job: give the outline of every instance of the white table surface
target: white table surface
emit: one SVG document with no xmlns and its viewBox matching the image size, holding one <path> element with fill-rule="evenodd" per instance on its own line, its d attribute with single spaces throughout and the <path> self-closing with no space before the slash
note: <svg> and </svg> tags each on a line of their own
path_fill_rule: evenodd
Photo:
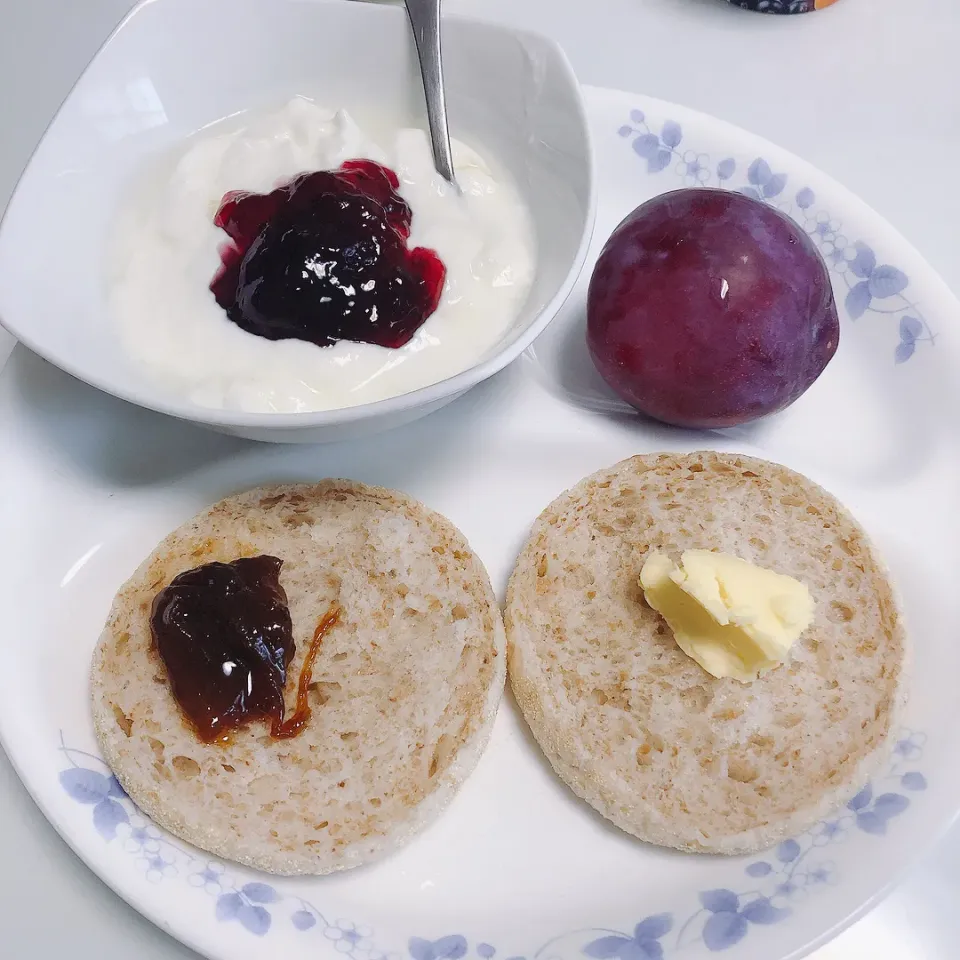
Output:
<svg viewBox="0 0 960 960">
<path fill-rule="evenodd" d="M 953 0 L 844 0 L 825 12 L 797 17 L 772 17 L 743 12 L 716 0 L 448 0 L 446 8 L 541 30 L 562 42 L 583 82 L 640 91 L 702 110 L 750 129 L 800 154 L 853 189 L 897 226 L 960 294 L 960 192 L 954 184 L 960 152 L 960 5 Z M 197 960 L 195 955 L 152 926 L 108 890 L 71 852 L 39 813 L 0 751 L 0 957 L 12 960 Z M 132 0 L 0 0 L 0 206 L 4 203 L 32 149 L 70 85 Z M 959 960 L 960 952 L 960 826 L 924 858 L 887 901 L 815 955 L 814 960 Z M 0 330 L 0 357 L 6 354 L 5 334 Z"/>
</svg>

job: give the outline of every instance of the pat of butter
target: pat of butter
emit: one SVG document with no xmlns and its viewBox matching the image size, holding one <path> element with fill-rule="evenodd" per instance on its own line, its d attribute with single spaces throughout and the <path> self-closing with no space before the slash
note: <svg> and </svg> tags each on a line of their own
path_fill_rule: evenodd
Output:
<svg viewBox="0 0 960 960">
<path fill-rule="evenodd" d="M 792 646 L 813 619 L 814 604 L 807 586 L 795 579 L 755 565 L 731 555 L 703 550 L 685 550 L 678 565 L 662 553 L 654 552 L 645 560 L 639 580 L 649 605 L 663 616 L 673 633 L 678 646 L 715 678 L 729 677 L 745 683 L 755 680 L 787 659 Z"/>
</svg>

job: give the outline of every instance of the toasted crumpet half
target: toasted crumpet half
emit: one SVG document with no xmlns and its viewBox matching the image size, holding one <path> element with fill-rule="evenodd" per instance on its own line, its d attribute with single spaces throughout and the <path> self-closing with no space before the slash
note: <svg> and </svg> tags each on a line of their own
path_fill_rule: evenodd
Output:
<svg viewBox="0 0 960 960">
<path fill-rule="evenodd" d="M 323 874 L 365 863 L 398 847 L 436 818 L 478 762 L 494 722 L 505 678 L 504 634 L 500 612 L 483 565 L 451 522 L 401 493 L 341 479 L 316 484 L 263 487 L 224 499 L 171 533 L 120 589 L 95 652 L 92 673 L 93 716 L 103 755 L 125 789 L 145 814 L 177 836 L 213 854 L 276 874 Z M 231 731 L 226 744 L 202 743 L 174 699 L 165 667 L 152 642 L 149 619 L 152 600 L 177 574 L 205 563 L 261 554 L 281 558 L 280 582 L 287 594 L 297 649 L 286 678 L 287 710 L 293 708 L 300 669 L 317 624 L 336 603 L 340 619 L 323 639 L 312 673 L 310 722 L 295 739 L 273 740 L 264 721 Z"/>
<path fill-rule="evenodd" d="M 701 452 L 636 456 L 592 475 L 556 499 L 538 518 L 509 583 L 506 616 L 509 675 L 520 709 L 554 769 L 573 791 L 619 827 L 642 840 L 685 850 L 732 854 L 752 853 L 809 827 L 849 800 L 884 763 L 905 697 L 908 648 L 901 615 L 885 569 L 861 527 L 834 497 L 806 478 L 782 466 L 750 457 Z M 722 551 L 806 582 L 816 603 L 815 620 L 794 646 L 791 660 L 752 684 L 714 678 L 680 650 L 664 620 L 646 604 L 637 578 L 650 550 L 664 551 L 675 559 L 690 548 Z"/>
</svg>

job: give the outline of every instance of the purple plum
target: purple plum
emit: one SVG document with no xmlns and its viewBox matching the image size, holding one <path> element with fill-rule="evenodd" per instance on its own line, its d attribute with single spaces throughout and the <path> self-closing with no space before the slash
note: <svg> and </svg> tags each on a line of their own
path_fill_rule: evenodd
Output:
<svg viewBox="0 0 960 960">
<path fill-rule="evenodd" d="M 605 244 L 592 275 L 588 296 L 587 344 L 596 367 L 611 388 L 640 412 L 666 423 L 693 428 L 717 428 L 742 424 L 786 408 L 812 385 L 835 354 L 839 339 L 838 315 L 827 268 L 811 239 L 793 220 L 767 204 L 735 192 L 701 188 L 672 191 L 644 203 L 622 221 Z"/>
</svg>

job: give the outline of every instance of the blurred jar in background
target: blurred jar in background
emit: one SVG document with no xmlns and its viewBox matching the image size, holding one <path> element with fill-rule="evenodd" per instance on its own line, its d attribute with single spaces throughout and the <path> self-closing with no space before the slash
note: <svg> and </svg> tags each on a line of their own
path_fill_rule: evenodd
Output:
<svg viewBox="0 0 960 960">
<path fill-rule="evenodd" d="M 836 0 L 728 0 L 733 4 L 742 8 L 772 14 L 789 14 L 804 13 L 830 6 Z"/>
</svg>

